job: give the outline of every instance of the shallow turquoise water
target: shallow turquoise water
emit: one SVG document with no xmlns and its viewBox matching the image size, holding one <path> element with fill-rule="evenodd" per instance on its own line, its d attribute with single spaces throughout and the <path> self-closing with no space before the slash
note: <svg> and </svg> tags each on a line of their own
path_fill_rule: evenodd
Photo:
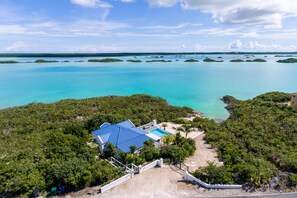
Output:
<svg viewBox="0 0 297 198">
<path fill-rule="evenodd" d="M 61 99 L 72 98 L 81 98 L 110 95 L 130 95 L 139 93 L 143 93 L 161 97 L 166 99 L 170 104 L 182 106 L 188 106 L 202 112 L 207 116 L 213 118 L 226 118 L 228 114 L 219 98 L 225 95 L 232 95 L 240 99 L 247 99 L 269 91 L 297 92 L 297 64 L 285 64 L 277 63 L 274 61 L 283 58 L 276 58 L 271 55 L 265 58 L 269 61 L 266 63 L 231 63 L 227 61 L 232 58 L 245 58 L 245 56 L 224 55 L 213 55 L 208 57 L 215 58 L 222 56 L 225 62 L 221 63 L 184 63 L 183 59 L 190 57 L 166 57 L 161 59 L 172 59 L 173 63 L 130 63 L 126 62 L 118 63 L 77 63 L 73 62 L 65 63 L 60 63 L 38 64 L 34 63 L 4 64 L 0 65 L 0 108 L 18 105 L 22 105 L 34 102 L 53 102 Z M 24 58 L 17 58 L 14 60 L 23 61 L 33 61 L 36 59 Z M 68 58 L 69 61 L 78 60 L 78 58 Z M 198 56 L 194 57 L 202 60 L 204 56 Z M 141 57 L 140 59 L 153 59 L 150 57 Z M 260 55 L 256 57 L 263 58 L 265 55 Z M 129 59 L 134 57 L 124 57 L 123 59 Z"/>
</svg>

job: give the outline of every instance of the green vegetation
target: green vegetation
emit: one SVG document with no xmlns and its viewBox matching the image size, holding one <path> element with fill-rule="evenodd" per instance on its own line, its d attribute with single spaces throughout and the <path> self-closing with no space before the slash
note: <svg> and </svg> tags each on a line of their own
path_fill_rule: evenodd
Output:
<svg viewBox="0 0 297 198">
<path fill-rule="evenodd" d="M 120 155 L 120 161 L 125 164 L 129 164 L 132 163 L 136 165 L 140 165 L 144 162 L 149 162 L 156 159 L 163 158 L 171 163 L 176 164 L 181 164 L 185 159 L 185 158 L 190 156 L 194 154 L 196 148 L 195 147 L 195 142 L 193 139 L 189 139 L 182 137 L 181 136 L 179 132 L 176 136 L 172 135 L 168 135 L 164 137 L 165 143 L 167 146 L 162 147 L 159 151 L 155 146 L 153 140 L 148 140 L 144 142 L 144 145 L 139 154 L 137 155 L 134 154 L 134 149 L 130 147 L 131 152 L 129 153 L 124 153 L 122 152 L 118 155 Z"/>
<path fill-rule="evenodd" d="M 262 59 L 255 59 L 251 60 L 246 60 L 246 62 L 268 62 L 266 60 Z"/>
<path fill-rule="evenodd" d="M 293 58 L 287 58 L 289 59 L 279 60 L 276 62 L 283 63 L 297 63 L 297 59 Z"/>
<path fill-rule="evenodd" d="M 230 60 L 230 62 L 244 62 L 244 60 L 240 59 L 232 59 L 234 60 Z"/>
<path fill-rule="evenodd" d="M 199 60 L 193 59 L 188 59 L 183 62 L 199 62 Z"/>
<path fill-rule="evenodd" d="M 223 97 L 223 100 L 229 102 L 227 108 L 230 113 L 230 117 L 225 121 L 220 124 L 207 124 L 200 127 L 206 129 L 206 140 L 218 149 L 219 159 L 224 162 L 224 166 L 218 168 L 211 163 L 207 168 L 199 169 L 194 174 L 212 183 L 238 183 L 242 184 L 246 183 L 254 187 L 264 186 L 270 182 L 275 177 L 273 188 L 282 188 L 291 187 L 296 182 L 297 164 L 297 111 L 282 102 L 288 102 L 290 98 L 290 94 L 274 92 L 261 95 L 251 100 L 244 101 L 240 101 L 230 96 Z"/>
<path fill-rule="evenodd" d="M 159 62 L 163 63 L 172 62 L 171 60 L 148 60 L 145 62 L 152 63 Z"/>
<path fill-rule="evenodd" d="M 16 107 L 0 110 L 0 197 L 17 196 L 23 194 L 30 195 L 35 188 L 39 188 L 42 191 L 49 191 L 52 186 L 64 185 L 67 191 L 77 190 L 88 186 L 101 184 L 119 176 L 119 170 L 102 160 L 95 158 L 99 149 L 93 146 L 92 139 L 90 132 L 94 129 L 97 129 L 102 123 L 106 121 L 114 123 L 130 119 L 137 125 L 148 123 L 153 119 L 157 119 L 161 122 L 174 120 L 178 117 L 183 117 L 192 112 L 192 109 L 170 106 L 164 99 L 143 95 L 135 95 L 130 97 L 120 97 L 112 96 L 79 100 L 65 100 L 51 104 L 34 103 L 26 106 Z M 145 161 L 159 156 L 159 151 L 147 146 L 142 151 Z M 135 164 L 141 164 L 142 158 L 130 154 L 126 156 L 126 160 L 134 160 Z M 114 149 L 111 145 L 107 155 L 114 155 Z M 184 149 L 188 146 L 184 144 Z"/>
<path fill-rule="evenodd" d="M 290 101 L 291 97 L 292 99 L 292 94 L 279 92 L 268 92 L 270 93 L 263 94 L 259 96 L 255 97 L 255 99 L 259 99 L 263 101 L 269 102 L 282 103 Z"/>
<path fill-rule="evenodd" d="M 65 63 L 70 62 L 69 60 L 64 60 L 66 61 L 62 61 Z"/>
<path fill-rule="evenodd" d="M 188 157 L 193 155 L 196 149 L 195 142 L 194 140 L 189 138 L 185 138 L 180 135 L 180 133 L 177 133 L 173 141 L 173 144 L 168 144 L 170 145 L 161 148 L 160 153 L 160 157 L 165 158 L 163 159 L 168 159 L 171 163 L 176 164 L 180 164 Z"/>
<path fill-rule="evenodd" d="M 119 59 L 109 58 L 106 58 L 102 59 L 89 59 L 88 62 L 103 62 L 107 63 L 112 62 L 123 62 L 123 60 Z"/>
<path fill-rule="evenodd" d="M 175 136 L 172 134 L 165 134 L 162 139 L 162 142 L 167 145 L 168 145 L 174 141 L 175 140 Z"/>
<path fill-rule="evenodd" d="M 200 179 L 205 182 L 209 184 L 231 184 L 234 182 L 234 178 L 233 174 L 227 171 L 225 167 L 219 167 L 215 164 L 211 162 L 208 162 L 208 166 L 198 168 L 193 174 L 195 177 Z"/>
<path fill-rule="evenodd" d="M 81 62 L 79 63 L 84 62 L 86 61 L 81 60 L 77 60 L 79 61 L 73 61 L 76 62 Z"/>
<path fill-rule="evenodd" d="M 275 55 L 275 57 L 293 57 L 293 55 Z"/>
<path fill-rule="evenodd" d="M 190 132 L 193 131 L 193 126 L 190 124 L 183 124 L 182 126 L 177 128 L 177 131 L 182 132 L 184 132 L 186 134 L 186 138 Z"/>
<path fill-rule="evenodd" d="M 10 60 L 6 61 L 0 61 L 0 64 L 15 64 L 20 62 L 17 61 Z"/>
<path fill-rule="evenodd" d="M 127 60 L 127 62 L 138 63 L 143 62 L 140 60 L 136 60 L 130 59 L 132 60 Z"/>
<path fill-rule="evenodd" d="M 56 63 L 59 61 L 53 60 L 48 60 L 38 59 L 33 62 L 35 63 Z"/>
<path fill-rule="evenodd" d="M 223 60 L 215 60 L 210 58 L 206 58 L 202 61 L 207 62 L 223 62 Z"/>
</svg>

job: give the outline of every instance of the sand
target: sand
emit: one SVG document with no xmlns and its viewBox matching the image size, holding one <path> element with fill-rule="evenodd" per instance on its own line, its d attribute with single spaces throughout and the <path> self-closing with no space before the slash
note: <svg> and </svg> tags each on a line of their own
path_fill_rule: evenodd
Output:
<svg viewBox="0 0 297 198">
<path fill-rule="evenodd" d="M 195 138 L 196 146 L 196 150 L 193 156 L 190 157 L 185 160 L 185 164 L 189 167 L 188 171 L 190 172 L 194 171 L 200 166 L 206 166 L 208 161 L 211 162 L 213 162 L 219 165 L 223 164 L 219 162 L 217 152 L 216 154 L 216 150 L 211 148 L 211 145 L 208 144 L 203 140 L 205 136 L 205 134 L 203 133 L 201 134 Z"/>
</svg>

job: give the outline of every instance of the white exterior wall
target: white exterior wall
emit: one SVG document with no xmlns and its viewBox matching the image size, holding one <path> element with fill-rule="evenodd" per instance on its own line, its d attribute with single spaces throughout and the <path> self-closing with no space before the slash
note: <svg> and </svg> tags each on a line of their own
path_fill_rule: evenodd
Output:
<svg viewBox="0 0 297 198">
<path fill-rule="evenodd" d="M 128 180 L 134 177 L 134 172 L 132 172 L 128 174 L 108 184 L 102 187 L 101 188 L 101 193 L 105 192 L 105 191 L 109 190 L 114 187 L 115 187 Z M 139 166 L 139 174 L 141 174 L 143 172 L 153 168 L 157 166 L 162 167 L 163 165 L 163 160 L 162 158 L 158 160 L 156 160 L 143 167 Z"/>
<path fill-rule="evenodd" d="M 200 180 L 187 172 L 185 172 L 184 176 L 184 180 L 198 183 L 200 185 L 205 188 L 212 189 L 241 189 L 242 187 L 242 185 L 232 185 L 216 184 L 212 184 L 214 185 L 208 184 Z"/>
<path fill-rule="evenodd" d="M 116 187 L 116 186 L 121 184 L 122 183 L 130 179 L 131 179 L 131 175 L 129 174 L 126 175 L 106 185 L 102 187 L 101 188 L 101 193 L 106 192 L 106 191 L 112 189 L 110 188 Z"/>
</svg>

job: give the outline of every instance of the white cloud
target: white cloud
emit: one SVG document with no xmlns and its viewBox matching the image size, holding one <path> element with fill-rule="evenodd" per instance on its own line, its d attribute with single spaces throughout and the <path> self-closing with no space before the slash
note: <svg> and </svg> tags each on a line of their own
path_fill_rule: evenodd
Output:
<svg viewBox="0 0 297 198">
<path fill-rule="evenodd" d="M 151 6 L 160 7 L 170 7 L 178 3 L 185 9 L 190 9 L 199 10 L 205 13 L 210 13 L 215 21 L 218 23 L 231 24 L 249 25 L 253 25 L 262 26 L 266 28 L 280 28 L 282 25 L 282 21 L 284 18 L 297 15 L 297 0 L 271 0 L 267 1 L 261 0 L 219 0 L 221 1 L 213 0 L 151 0 L 147 0 Z"/>
<path fill-rule="evenodd" d="M 228 48 L 231 49 L 238 49 L 242 48 L 242 42 L 239 40 L 235 40 L 237 41 L 233 41 L 229 43 Z"/>
<path fill-rule="evenodd" d="M 0 25 L 0 35 L 10 36 L 14 35 L 33 36 L 31 35 L 38 36 L 58 36 L 62 37 L 85 36 L 94 36 L 98 37 L 99 36 L 108 35 L 111 31 L 120 29 L 128 27 L 123 23 L 110 22 L 104 21 L 84 20 L 80 20 L 82 21 L 77 21 L 70 23 L 45 22 L 39 23 L 34 23 L 19 25 Z"/>
<path fill-rule="evenodd" d="M 207 28 L 203 29 L 193 30 L 188 30 L 183 33 L 185 35 L 195 35 L 212 36 L 218 37 L 229 36 L 238 36 L 242 34 L 239 30 L 240 29 L 234 28 Z"/>
<path fill-rule="evenodd" d="M 227 49 L 231 50 L 242 51 L 267 51 L 271 52 L 278 51 L 288 51 L 288 52 L 297 50 L 297 46 L 292 45 L 286 46 L 281 45 L 277 44 L 264 44 L 260 43 L 257 41 L 249 41 L 245 43 L 241 42 L 240 40 L 236 40 L 229 43 Z"/>
<path fill-rule="evenodd" d="M 72 3 L 83 7 L 94 8 L 111 8 L 112 6 L 112 5 L 104 1 L 98 0 L 71 0 Z"/>
<path fill-rule="evenodd" d="M 122 2 L 127 3 L 132 3 L 136 1 L 134 0 L 119 0 Z"/>
<path fill-rule="evenodd" d="M 29 47 L 25 42 L 21 41 L 18 41 L 11 44 L 11 45 L 1 50 L 0 51 L 9 52 L 15 52 L 24 51 L 28 51 Z"/>
<path fill-rule="evenodd" d="M 146 29 L 161 30 L 174 30 L 181 29 L 189 25 L 188 23 L 185 23 L 181 24 L 173 26 L 156 25 L 152 26 L 145 26 L 141 28 Z"/>
<path fill-rule="evenodd" d="M 112 45 L 107 45 L 101 44 L 103 45 L 87 45 L 79 46 L 67 47 L 67 51 L 74 52 L 118 52 L 123 51 L 126 49 L 122 46 L 111 44 Z"/>
<path fill-rule="evenodd" d="M 154 7 L 169 7 L 174 6 L 177 2 L 177 0 L 147 0 L 150 5 Z"/>
</svg>

